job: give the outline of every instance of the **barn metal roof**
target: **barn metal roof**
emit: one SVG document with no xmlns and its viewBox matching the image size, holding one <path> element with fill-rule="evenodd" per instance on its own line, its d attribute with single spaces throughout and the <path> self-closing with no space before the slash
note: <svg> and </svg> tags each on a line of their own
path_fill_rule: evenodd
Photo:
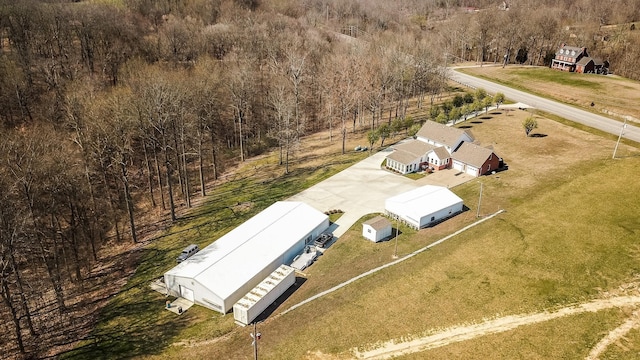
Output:
<svg viewBox="0 0 640 360">
<path fill-rule="evenodd" d="M 444 187 L 429 185 L 421 187 L 387 199 L 385 203 L 386 210 L 402 217 L 407 217 L 419 221 L 420 218 L 446 208 L 462 202 L 463 200 L 448 189 Z"/>
<path fill-rule="evenodd" d="M 170 270 L 167 274 L 177 276 L 194 279 L 208 288 L 217 295 L 224 299 L 228 297 L 256 275 L 279 258 L 296 243 L 305 237 L 316 227 L 325 221 L 329 217 L 303 202 L 280 201 L 275 203 L 212 243 L 190 258 Z"/>
</svg>

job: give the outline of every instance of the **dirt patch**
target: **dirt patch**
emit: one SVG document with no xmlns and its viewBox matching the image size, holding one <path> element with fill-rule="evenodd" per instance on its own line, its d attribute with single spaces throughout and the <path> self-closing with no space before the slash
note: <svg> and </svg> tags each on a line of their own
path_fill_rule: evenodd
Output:
<svg viewBox="0 0 640 360">
<path fill-rule="evenodd" d="M 598 359 L 601 354 L 606 350 L 608 346 L 617 342 L 622 338 L 630 331 L 635 328 L 640 327 L 640 310 L 635 310 L 629 318 L 628 320 L 618 327 L 609 332 L 590 352 L 586 358 L 586 360 L 594 360 Z"/>
<path fill-rule="evenodd" d="M 410 354 L 448 345 L 457 342 L 469 340 L 482 336 L 509 331 L 519 327 L 551 320 L 562 317 L 574 315 L 586 312 L 595 312 L 611 308 L 636 307 L 640 304 L 640 296 L 620 296 L 606 299 L 601 299 L 562 308 L 555 311 L 524 315 L 513 315 L 486 321 L 482 323 L 465 326 L 453 327 L 427 336 L 404 342 L 400 341 L 390 341 L 383 344 L 375 350 L 361 352 L 353 350 L 357 359 L 385 359 Z M 627 332 L 637 324 L 637 310 L 633 318 L 615 330 L 604 340 L 591 352 L 597 356 L 610 343 Z"/>
</svg>

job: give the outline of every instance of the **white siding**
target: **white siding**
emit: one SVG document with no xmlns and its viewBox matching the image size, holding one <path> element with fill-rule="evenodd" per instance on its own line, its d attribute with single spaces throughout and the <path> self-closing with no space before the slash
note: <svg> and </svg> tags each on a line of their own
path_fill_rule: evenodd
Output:
<svg viewBox="0 0 640 360">
<path fill-rule="evenodd" d="M 228 312 L 237 301 L 280 265 L 291 262 L 294 257 L 303 250 L 307 237 L 315 238 L 329 226 L 328 216 L 300 202 L 277 202 L 177 266 L 164 274 L 168 293 L 180 297 L 180 284 L 193 290 L 195 303 L 223 313 Z"/>
<path fill-rule="evenodd" d="M 374 229 L 373 227 L 367 224 L 363 224 L 363 236 L 367 239 L 374 242 L 378 242 L 385 238 L 390 236 L 392 231 L 392 227 L 390 226 L 384 228 L 379 230 Z"/>
<path fill-rule="evenodd" d="M 415 228 L 421 228 L 427 226 L 433 222 L 439 221 L 447 217 L 462 211 L 463 204 L 463 200 L 446 188 L 437 186 L 427 185 L 420 188 L 409 191 L 390 198 L 385 201 L 385 210 L 392 216 L 400 219 L 409 225 Z"/>
</svg>

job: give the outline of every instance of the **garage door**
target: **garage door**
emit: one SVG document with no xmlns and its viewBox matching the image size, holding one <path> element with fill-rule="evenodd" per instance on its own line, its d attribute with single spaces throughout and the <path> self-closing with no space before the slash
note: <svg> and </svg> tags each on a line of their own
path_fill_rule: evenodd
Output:
<svg viewBox="0 0 640 360">
<path fill-rule="evenodd" d="M 466 169 L 466 173 L 473 176 L 477 176 L 478 172 L 478 169 L 474 167 L 467 165 Z"/>
<path fill-rule="evenodd" d="M 194 294 L 193 290 L 190 289 L 181 285 L 180 286 L 180 291 L 181 297 L 190 301 L 194 302 Z"/>
<path fill-rule="evenodd" d="M 464 171 L 464 164 L 460 162 L 457 161 L 453 161 L 453 169 L 460 171 Z"/>
</svg>

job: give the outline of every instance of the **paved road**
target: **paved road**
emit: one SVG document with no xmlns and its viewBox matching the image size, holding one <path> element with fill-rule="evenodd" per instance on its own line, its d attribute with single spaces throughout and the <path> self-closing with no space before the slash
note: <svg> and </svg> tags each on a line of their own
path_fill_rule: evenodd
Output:
<svg viewBox="0 0 640 360">
<path fill-rule="evenodd" d="M 476 88 L 482 87 L 490 93 L 502 92 L 509 100 L 523 103 L 535 108 L 552 113 L 572 121 L 619 136 L 622 127 L 622 123 L 612 119 L 582 110 L 578 108 L 517 90 L 502 85 L 461 73 L 452 69 L 449 72 L 449 78 L 459 83 Z M 640 142 L 640 128 L 628 124 L 622 136 L 633 141 Z"/>
</svg>

